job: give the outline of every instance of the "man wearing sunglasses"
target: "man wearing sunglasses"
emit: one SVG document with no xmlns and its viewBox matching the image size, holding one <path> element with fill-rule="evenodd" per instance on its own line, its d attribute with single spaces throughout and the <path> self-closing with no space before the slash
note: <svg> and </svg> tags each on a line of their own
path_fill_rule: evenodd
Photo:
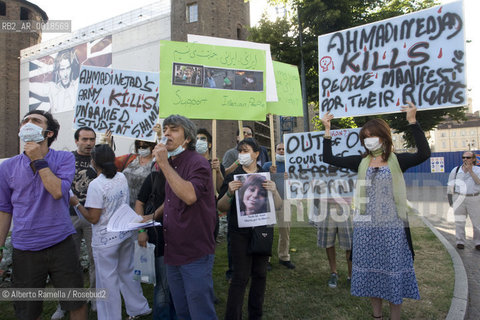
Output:
<svg viewBox="0 0 480 320">
<path fill-rule="evenodd" d="M 467 215 L 470 217 L 473 227 L 473 238 L 476 250 L 480 250 L 480 213 L 479 209 L 480 205 L 480 168 L 476 166 L 476 157 L 474 153 L 470 151 L 465 151 L 462 156 L 463 164 L 454 168 L 449 175 L 448 190 L 448 200 L 450 205 L 454 210 L 456 230 L 456 245 L 458 249 L 464 249 L 465 245 L 465 226 Z"/>
</svg>

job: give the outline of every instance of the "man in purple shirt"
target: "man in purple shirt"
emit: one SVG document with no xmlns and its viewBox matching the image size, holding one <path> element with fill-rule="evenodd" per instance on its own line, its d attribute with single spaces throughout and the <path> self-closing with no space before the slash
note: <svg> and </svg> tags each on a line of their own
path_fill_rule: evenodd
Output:
<svg viewBox="0 0 480 320">
<path fill-rule="evenodd" d="M 3 162 L 0 166 L 0 246 L 4 246 L 5 241 L 9 231 L 12 218 L 14 222 L 12 234 L 13 256 L 13 288 L 45 288 L 48 274 L 54 286 L 58 288 L 83 288 L 82 271 L 72 236 L 75 232 L 69 216 L 69 192 L 75 171 L 75 160 L 72 152 L 56 151 L 49 148 L 58 135 L 59 125 L 50 113 L 38 110 L 32 110 L 22 120 L 19 136 L 25 142 L 24 152 Z M 18 319 L 38 319 L 42 311 L 42 301 L 14 301 L 15 312 Z M 87 319 L 87 307 L 85 301 L 60 301 L 62 309 L 70 311 L 70 319 Z"/>
<path fill-rule="evenodd" d="M 153 151 L 156 160 L 166 179 L 165 196 L 163 216 L 165 246 L 164 257 L 167 268 L 167 277 L 178 318 L 183 319 L 217 319 L 214 304 L 214 299 L 212 273 L 215 246 L 214 233 L 216 218 L 216 210 L 210 163 L 201 155 L 195 151 L 196 137 L 196 129 L 194 124 L 187 118 L 177 115 L 171 115 L 163 121 L 163 132 L 167 142 L 158 144 Z"/>
</svg>

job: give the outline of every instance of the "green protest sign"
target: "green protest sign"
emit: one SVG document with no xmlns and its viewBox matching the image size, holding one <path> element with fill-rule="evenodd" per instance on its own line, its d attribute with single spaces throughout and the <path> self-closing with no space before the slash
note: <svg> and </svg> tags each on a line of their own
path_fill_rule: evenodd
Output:
<svg viewBox="0 0 480 320">
<path fill-rule="evenodd" d="M 166 41 L 160 41 L 160 117 L 165 117 L 171 114 L 180 114 L 190 118 L 199 119 L 242 120 L 265 120 L 266 112 L 265 72 L 266 65 L 265 58 L 265 52 L 261 50 L 208 45 L 193 43 Z"/>
<path fill-rule="evenodd" d="M 273 61 L 274 72 L 277 89 L 278 102 L 267 102 L 267 113 L 284 116 L 303 116 L 303 110 L 301 89 L 299 76 L 297 67 L 295 66 L 275 61 Z"/>
</svg>

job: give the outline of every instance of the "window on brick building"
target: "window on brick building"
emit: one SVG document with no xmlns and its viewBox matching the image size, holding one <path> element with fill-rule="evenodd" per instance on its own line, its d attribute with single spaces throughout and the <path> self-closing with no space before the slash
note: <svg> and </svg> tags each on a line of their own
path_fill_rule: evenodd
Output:
<svg viewBox="0 0 480 320">
<path fill-rule="evenodd" d="M 22 7 L 21 6 L 20 15 L 20 20 L 29 20 L 30 12 L 30 10 L 26 8 Z"/>
<path fill-rule="evenodd" d="M 187 23 L 197 22 L 198 20 L 198 3 L 192 3 L 187 5 Z"/>
<path fill-rule="evenodd" d="M 5 2 L 1 1 L 0 2 L 0 16 L 5 16 L 6 14 L 6 6 Z"/>
</svg>

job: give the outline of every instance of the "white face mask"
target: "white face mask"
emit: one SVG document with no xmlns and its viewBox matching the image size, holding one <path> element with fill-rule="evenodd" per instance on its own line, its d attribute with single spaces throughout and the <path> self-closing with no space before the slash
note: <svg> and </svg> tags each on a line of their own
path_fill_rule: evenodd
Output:
<svg viewBox="0 0 480 320">
<path fill-rule="evenodd" d="M 169 158 L 175 156 L 179 155 L 180 154 L 184 151 L 186 150 L 184 149 L 183 145 L 184 144 L 180 145 L 174 150 L 170 152 L 169 150 L 168 155 Z"/>
<path fill-rule="evenodd" d="M 382 147 L 382 143 L 381 143 L 379 138 L 377 137 L 370 137 L 364 139 L 364 144 L 367 149 L 371 152 L 375 151 L 381 148 Z"/>
<path fill-rule="evenodd" d="M 139 148 L 138 151 L 138 155 L 141 157 L 148 157 L 151 153 L 151 152 L 150 148 Z"/>
<path fill-rule="evenodd" d="M 30 122 L 21 127 L 19 132 L 18 135 L 20 139 L 24 142 L 38 142 L 36 143 L 43 141 L 45 138 L 43 134 L 43 128 L 34 124 Z"/>
<path fill-rule="evenodd" d="M 249 166 L 253 161 L 253 160 L 250 155 L 250 153 L 246 153 L 242 154 L 240 153 L 238 156 L 238 160 L 240 164 L 240 165 L 245 166 Z"/>
<path fill-rule="evenodd" d="M 276 154 L 276 161 L 279 162 L 285 162 L 285 155 Z"/>
<path fill-rule="evenodd" d="M 205 154 L 207 152 L 208 148 L 208 142 L 204 140 L 197 140 L 196 143 L 196 151 L 201 154 Z"/>
</svg>

